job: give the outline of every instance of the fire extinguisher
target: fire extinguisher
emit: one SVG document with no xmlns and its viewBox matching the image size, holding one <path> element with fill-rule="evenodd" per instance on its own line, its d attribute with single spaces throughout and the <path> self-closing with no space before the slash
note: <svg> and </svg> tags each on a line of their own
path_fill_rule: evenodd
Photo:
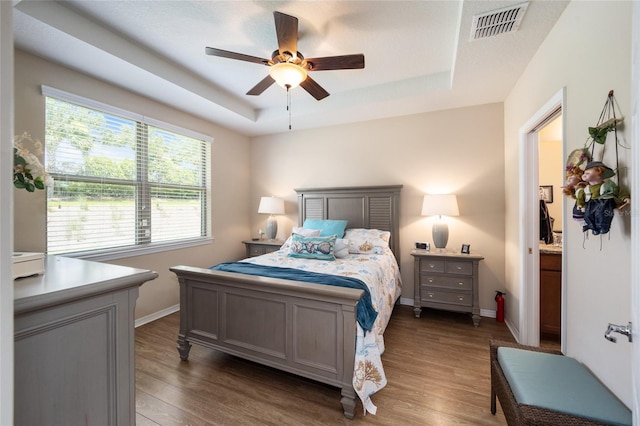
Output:
<svg viewBox="0 0 640 426">
<path fill-rule="evenodd" d="M 497 303 L 496 316 L 496 321 L 499 322 L 504 322 L 504 298 L 503 295 L 505 294 L 499 291 L 496 291 L 496 294 L 495 299 Z"/>
</svg>

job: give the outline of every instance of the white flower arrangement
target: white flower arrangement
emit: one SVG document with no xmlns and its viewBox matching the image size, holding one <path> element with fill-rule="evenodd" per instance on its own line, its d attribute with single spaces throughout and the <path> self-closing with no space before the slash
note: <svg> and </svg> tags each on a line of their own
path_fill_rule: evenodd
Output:
<svg viewBox="0 0 640 426">
<path fill-rule="evenodd" d="M 31 136 L 26 132 L 21 135 L 17 135 L 14 139 L 14 165 L 13 169 L 14 175 L 13 182 L 15 187 L 19 189 L 24 189 L 29 192 L 33 192 L 37 189 L 43 190 L 47 186 L 53 186 L 53 179 L 46 171 L 36 154 L 43 155 L 43 144 L 38 140 L 33 140 Z M 25 141 L 34 147 L 34 152 L 31 152 L 25 145 Z"/>
</svg>

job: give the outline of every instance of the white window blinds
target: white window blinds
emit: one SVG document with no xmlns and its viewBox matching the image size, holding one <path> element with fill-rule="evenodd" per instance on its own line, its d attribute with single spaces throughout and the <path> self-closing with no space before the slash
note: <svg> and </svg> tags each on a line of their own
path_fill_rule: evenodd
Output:
<svg viewBox="0 0 640 426">
<path fill-rule="evenodd" d="M 210 237 L 209 202 L 209 166 L 211 138 L 150 119 L 142 116 L 43 86 L 43 93 L 46 98 L 45 160 L 48 173 L 54 178 L 54 186 L 47 191 L 47 251 L 51 254 L 87 252 L 92 253 L 117 249 L 154 246 Z"/>
</svg>

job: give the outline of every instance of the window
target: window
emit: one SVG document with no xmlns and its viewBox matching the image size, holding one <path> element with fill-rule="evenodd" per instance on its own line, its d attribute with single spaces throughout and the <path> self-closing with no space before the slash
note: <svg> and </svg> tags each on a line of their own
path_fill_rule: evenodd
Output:
<svg viewBox="0 0 640 426">
<path fill-rule="evenodd" d="M 134 251 L 150 252 L 210 242 L 209 165 L 211 138 L 96 102 L 43 86 L 43 93 L 46 98 L 45 159 L 47 172 L 54 178 L 54 185 L 47 192 L 47 253 L 52 254 L 65 254 L 104 259 L 120 257 Z"/>
</svg>

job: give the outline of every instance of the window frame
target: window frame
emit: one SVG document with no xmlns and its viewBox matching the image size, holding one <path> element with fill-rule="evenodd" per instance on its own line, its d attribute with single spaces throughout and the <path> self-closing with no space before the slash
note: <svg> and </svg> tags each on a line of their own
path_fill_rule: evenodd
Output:
<svg viewBox="0 0 640 426">
<path fill-rule="evenodd" d="M 201 213 L 200 218 L 206 231 L 206 235 L 198 237 L 177 240 L 138 244 L 128 246 L 80 251 L 68 253 L 60 253 L 61 256 L 99 261 L 104 261 L 194 247 L 213 243 L 211 177 L 212 151 L 211 146 L 214 140 L 211 136 L 158 120 L 97 101 L 44 85 L 41 88 L 43 96 L 75 104 L 104 113 L 136 121 L 137 123 L 176 133 L 203 141 L 206 145 L 205 184 L 205 202 L 202 207 L 205 211 Z M 78 180 L 86 182 L 91 179 L 84 178 Z M 140 228 L 136 227 L 136 235 Z"/>
</svg>

